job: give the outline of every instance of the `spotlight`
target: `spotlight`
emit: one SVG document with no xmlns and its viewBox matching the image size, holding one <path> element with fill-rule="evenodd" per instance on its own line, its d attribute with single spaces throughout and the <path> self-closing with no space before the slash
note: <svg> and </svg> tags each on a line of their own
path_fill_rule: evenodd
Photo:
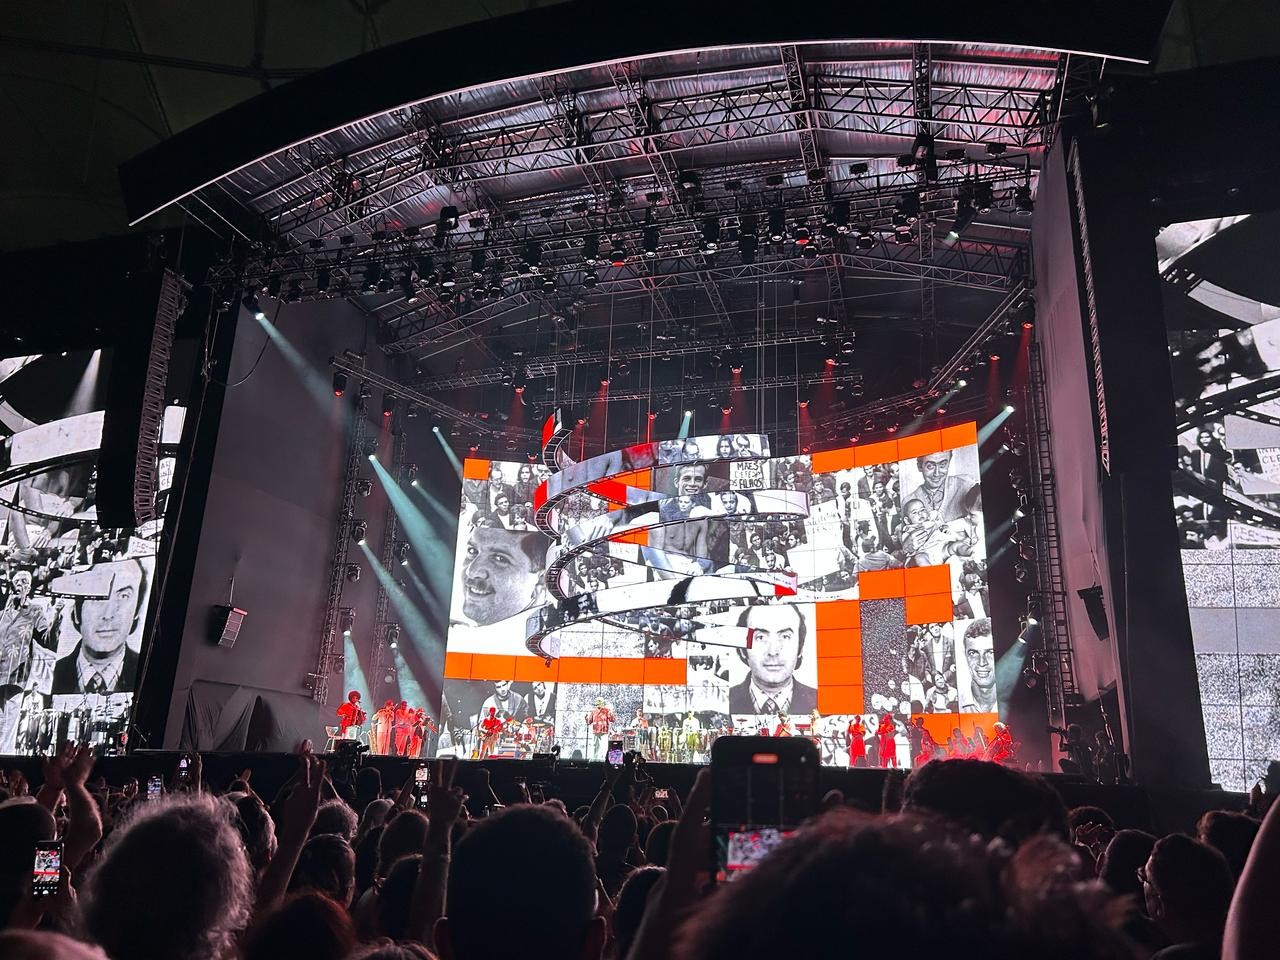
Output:
<svg viewBox="0 0 1280 960">
<path fill-rule="evenodd" d="M 1006 404 L 1003 408 L 1005 412 L 1009 413 L 1013 413 L 1015 411 L 1015 407 L 1011 404 Z"/>
<path fill-rule="evenodd" d="M 859 233 L 856 239 L 855 244 L 856 248 L 862 250 L 869 250 L 874 248 L 876 241 L 874 236 L 869 230 L 863 229 Z"/>
<path fill-rule="evenodd" d="M 614 267 L 621 267 L 625 265 L 627 257 L 626 251 L 625 238 L 620 235 L 614 235 L 611 239 L 611 245 L 610 264 Z"/>
<path fill-rule="evenodd" d="M 785 223 L 785 211 L 778 208 L 769 211 L 768 218 L 768 225 L 769 237 L 771 241 L 776 243 L 781 242 L 785 239 L 786 234 Z"/>
<path fill-rule="evenodd" d="M 352 630 L 355 620 L 355 611 L 351 608 L 345 607 L 339 609 L 339 626 L 343 636 L 351 636 Z"/>
<path fill-rule="evenodd" d="M 719 248 L 721 226 L 719 218 L 715 216 L 708 216 L 703 222 L 701 231 L 703 240 L 701 249 L 705 253 L 715 253 Z"/>
<path fill-rule="evenodd" d="M 914 223 L 919 219 L 920 209 L 920 197 L 918 191 L 906 191 L 900 197 L 896 207 L 896 212 L 904 218 L 906 224 Z"/>
<path fill-rule="evenodd" d="M 1021 584 L 1026 583 L 1032 578 L 1032 569 L 1023 561 L 1019 560 L 1014 563 L 1013 569 L 1015 580 Z"/>
<path fill-rule="evenodd" d="M 457 229 L 459 222 L 459 214 L 457 206 L 444 206 L 440 212 L 437 226 L 439 232 L 449 232 Z"/>
<path fill-rule="evenodd" d="M 993 203 L 993 188 L 989 182 L 979 182 L 974 185 L 973 198 L 974 206 L 979 214 L 986 214 L 990 213 Z"/>
<path fill-rule="evenodd" d="M 364 441 L 362 448 L 362 452 L 371 460 L 376 459 L 378 443 L 376 439 L 369 438 Z"/>
<path fill-rule="evenodd" d="M 446 261 L 441 267 L 439 280 L 440 284 L 443 288 L 450 289 L 456 285 L 456 274 L 453 265 Z"/>
<path fill-rule="evenodd" d="M 406 479 L 410 484 L 415 483 L 419 472 L 418 464 L 411 462 L 406 465 Z"/>
<path fill-rule="evenodd" d="M 584 275 L 582 280 L 583 286 L 589 289 L 596 287 L 598 283 L 598 275 L 593 271 L 587 271 Z"/>
<path fill-rule="evenodd" d="M 375 262 L 367 265 L 364 274 L 363 286 L 366 291 L 373 291 L 377 289 L 381 281 L 382 275 L 382 269 L 381 265 Z"/>
<path fill-rule="evenodd" d="M 589 234 L 584 238 L 583 247 L 583 257 L 586 263 L 595 265 L 599 260 L 600 237 L 596 234 Z"/>
<path fill-rule="evenodd" d="M 371 495 L 373 487 L 372 480 L 365 478 L 360 478 L 355 481 L 354 488 L 356 493 L 362 497 L 367 497 Z"/>
<path fill-rule="evenodd" d="M 850 205 L 848 200 L 840 200 L 833 203 L 831 208 L 830 219 L 831 223 L 839 234 L 848 234 L 850 227 Z"/>
<path fill-rule="evenodd" d="M 346 373 L 342 371 L 336 371 L 333 375 L 333 390 L 335 397 L 342 397 L 348 385 L 348 377 Z"/>
<path fill-rule="evenodd" d="M 439 434 L 440 432 L 440 427 L 437 425 L 433 425 L 432 430 L 434 433 Z"/>
<path fill-rule="evenodd" d="M 368 526 L 367 520 L 361 519 L 352 522 L 350 530 L 350 534 L 353 541 L 358 545 L 364 545 L 366 541 Z"/>
<path fill-rule="evenodd" d="M 537 240 L 530 240 L 525 244 L 524 255 L 524 262 L 529 269 L 535 269 L 540 266 L 542 259 L 542 246 Z"/>
<path fill-rule="evenodd" d="M 967 386 L 967 381 L 964 379 L 958 379 L 955 385 L 959 388 L 963 388 Z"/>
<path fill-rule="evenodd" d="M 647 411 L 647 419 L 650 421 L 656 420 L 657 416 L 657 413 L 653 411 Z"/>
<path fill-rule="evenodd" d="M 1016 215 L 1023 216 L 1029 216 L 1033 214 L 1034 210 L 1034 202 L 1029 184 L 1019 185 L 1015 190 L 1014 201 Z"/>
<path fill-rule="evenodd" d="M 327 292 L 331 283 L 331 269 L 327 267 L 320 267 L 317 272 L 316 285 L 316 292 L 321 294 Z"/>
<path fill-rule="evenodd" d="M 361 575 L 361 568 L 359 564 L 353 563 L 348 563 L 345 567 L 345 579 L 349 582 L 359 582 Z"/>
<path fill-rule="evenodd" d="M 394 412 L 396 404 L 396 396 L 389 394 L 385 394 L 382 405 L 382 416 L 385 418 L 390 418 Z"/>
<path fill-rule="evenodd" d="M 397 649 L 397 644 L 400 634 L 400 624 L 387 624 L 385 632 L 385 638 L 388 644 L 391 649 Z"/>
<path fill-rule="evenodd" d="M 657 255 L 660 236 L 660 229 L 655 225 L 649 225 L 644 228 L 642 238 L 642 248 L 645 256 L 651 258 Z"/>
<path fill-rule="evenodd" d="M 402 565 L 407 565 L 411 548 L 409 542 L 401 542 L 396 545 L 396 558 L 400 561 Z"/>
<path fill-rule="evenodd" d="M 759 242 L 758 237 L 753 234 L 740 234 L 738 241 L 738 251 L 742 263 L 747 264 L 752 264 L 756 262 L 758 252 Z"/>
<path fill-rule="evenodd" d="M 290 281 L 288 290 L 285 296 L 285 302 L 291 303 L 300 301 L 303 295 L 301 281 L 296 279 Z"/>
<path fill-rule="evenodd" d="M 809 228 L 802 222 L 795 224 L 792 233 L 792 240 L 799 246 L 804 246 L 809 244 L 812 238 Z"/>
<path fill-rule="evenodd" d="M 958 195 L 954 220 L 952 227 L 948 235 L 950 239 L 955 240 L 972 224 L 977 214 L 973 204 L 973 185 L 967 180 L 961 187 Z"/>
<path fill-rule="evenodd" d="M 248 294 L 243 299 L 243 303 L 245 307 L 255 319 L 261 321 L 266 319 L 266 315 L 260 306 L 258 298 L 255 294 Z"/>
<path fill-rule="evenodd" d="M 472 251 L 470 258 L 472 277 L 478 279 L 483 277 L 485 270 L 487 256 L 483 248 Z"/>
<path fill-rule="evenodd" d="M 693 415 L 693 411 L 691 410 L 685 410 L 683 415 L 687 418 L 691 417 Z"/>
</svg>

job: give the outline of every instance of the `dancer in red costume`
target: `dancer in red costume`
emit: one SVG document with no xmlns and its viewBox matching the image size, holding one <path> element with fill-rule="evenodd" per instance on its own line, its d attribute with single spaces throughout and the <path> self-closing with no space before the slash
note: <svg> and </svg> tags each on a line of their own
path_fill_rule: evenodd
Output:
<svg viewBox="0 0 1280 960">
<path fill-rule="evenodd" d="M 394 738 L 396 755 L 403 757 L 408 755 L 409 744 L 412 734 L 414 711 L 408 706 L 407 701 L 402 700 L 394 710 Z"/>
<path fill-rule="evenodd" d="M 345 738 L 349 728 L 361 726 L 366 722 L 366 712 L 360 706 L 361 696 L 358 691 L 350 691 L 346 702 L 338 707 L 336 712 L 339 719 L 339 736 Z"/>
<path fill-rule="evenodd" d="M 861 716 L 855 716 L 847 727 L 849 763 L 849 767 L 865 766 L 866 750 L 865 738 L 866 734 L 866 729 Z"/>
<path fill-rule="evenodd" d="M 917 716 L 913 721 L 913 726 L 919 735 L 919 751 L 913 759 L 913 766 L 918 767 L 937 758 L 938 745 L 927 728 L 925 728 L 923 718 Z"/>
<path fill-rule="evenodd" d="M 488 715 L 481 721 L 481 741 L 479 755 L 479 759 L 485 759 L 492 751 L 496 745 L 500 734 L 505 724 L 496 714 L 496 708 L 490 706 Z"/>
<path fill-rule="evenodd" d="M 876 735 L 879 741 L 879 754 L 881 767 L 886 768 L 891 765 L 897 769 L 896 742 L 895 734 L 896 730 L 893 718 L 888 712 L 881 717 L 876 731 Z"/>
<path fill-rule="evenodd" d="M 594 703 L 594 708 L 586 717 L 587 724 L 591 735 L 588 760 L 602 761 L 606 759 L 607 751 L 607 743 L 611 726 L 615 721 L 615 716 L 610 708 L 606 704 L 603 698 L 597 697 Z"/>
</svg>

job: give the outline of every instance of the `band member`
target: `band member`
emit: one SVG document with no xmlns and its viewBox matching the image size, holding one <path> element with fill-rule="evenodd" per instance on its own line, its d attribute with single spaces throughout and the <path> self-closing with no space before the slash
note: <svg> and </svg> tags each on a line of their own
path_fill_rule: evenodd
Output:
<svg viewBox="0 0 1280 960">
<path fill-rule="evenodd" d="M 336 712 L 339 719 L 339 736 L 345 739 L 348 735 L 348 729 L 361 727 L 368 717 L 360 705 L 361 697 L 359 691 L 349 691 L 348 700 L 337 708 Z"/>
<path fill-rule="evenodd" d="M 523 724 L 517 736 L 521 753 L 530 755 L 536 751 L 537 729 L 532 715 L 524 718 Z"/>
<path fill-rule="evenodd" d="M 993 729 L 994 735 L 986 749 L 986 759 L 998 763 L 1007 763 L 1013 759 L 1015 747 L 1011 734 L 1006 724 L 1002 722 L 995 722 Z"/>
<path fill-rule="evenodd" d="M 966 758 L 972 756 L 973 748 L 968 738 L 963 735 L 961 728 L 953 728 L 952 736 L 948 738 L 946 753 L 948 758 Z"/>
<path fill-rule="evenodd" d="M 911 739 L 919 742 L 913 742 L 913 765 L 918 767 L 936 758 L 938 747 L 937 743 L 925 726 L 923 717 L 916 716 L 912 722 Z"/>
<path fill-rule="evenodd" d="M 586 720 L 590 734 L 589 760 L 606 760 L 608 741 L 610 729 L 616 718 L 602 697 L 597 697 L 594 702 L 594 709 L 587 715 Z"/>
<path fill-rule="evenodd" d="M 418 707 L 413 714 L 413 722 L 409 745 L 409 756 L 416 758 L 422 756 L 422 750 L 427 739 L 428 733 L 437 731 L 434 722 L 424 709 Z"/>
<path fill-rule="evenodd" d="M 401 700 L 394 710 L 394 743 L 396 755 L 403 757 L 407 755 L 409 744 L 412 734 L 414 711 L 410 708 L 405 700 Z"/>
<path fill-rule="evenodd" d="M 479 754 L 479 759 L 485 759 L 493 750 L 497 743 L 501 732 L 505 724 L 496 714 L 496 708 L 490 707 L 488 713 L 481 722 L 481 738 Z"/>
<path fill-rule="evenodd" d="M 694 711 L 690 710 L 682 723 L 682 735 L 683 746 L 690 760 L 694 760 L 700 747 L 702 727 Z"/>
<path fill-rule="evenodd" d="M 777 722 L 774 732 L 774 736 L 779 737 L 789 737 L 794 735 L 789 716 L 785 713 L 779 712 L 777 716 Z"/>
<path fill-rule="evenodd" d="M 373 738 L 372 752 L 381 755 L 387 755 L 390 751 L 394 726 L 395 708 L 394 701 L 388 699 L 380 709 L 375 712 L 372 724 Z"/>
<path fill-rule="evenodd" d="M 892 715 L 886 712 L 880 719 L 876 732 L 879 748 L 880 768 L 886 768 L 891 765 L 897 769 L 896 740 L 895 736 L 896 728 Z"/>
<path fill-rule="evenodd" d="M 866 767 L 866 745 L 865 740 L 866 728 L 860 715 L 855 715 L 850 722 L 847 729 L 849 762 L 849 767 Z"/>
<path fill-rule="evenodd" d="M 630 723 L 636 732 L 636 746 L 648 758 L 652 758 L 652 751 L 650 741 L 650 723 L 642 707 L 637 707 L 635 715 Z"/>
</svg>

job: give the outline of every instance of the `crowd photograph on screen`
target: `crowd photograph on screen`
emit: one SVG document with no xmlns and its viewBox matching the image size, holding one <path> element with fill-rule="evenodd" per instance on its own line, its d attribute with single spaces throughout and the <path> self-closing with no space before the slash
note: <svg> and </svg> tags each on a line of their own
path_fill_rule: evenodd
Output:
<svg viewBox="0 0 1280 960">
<path fill-rule="evenodd" d="M 810 737 L 827 765 L 908 767 L 945 750 L 980 755 L 999 716 L 976 431 L 971 423 L 942 442 L 940 432 L 910 439 L 887 443 L 862 463 L 857 450 L 770 459 L 753 443 L 736 444 L 732 436 L 652 443 L 647 467 L 635 456 L 593 458 L 586 468 L 551 475 L 553 539 L 526 520 L 548 470 L 524 463 L 467 460 L 464 475 L 437 752 L 453 756 L 525 758 L 556 750 L 561 757 L 603 761 L 613 740 L 655 761 L 702 763 L 718 737 L 732 733 Z M 594 495 L 588 486 L 626 473 L 626 504 Z M 531 649 L 526 639 L 534 634 L 555 638 Z"/>
<path fill-rule="evenodd" d="M 1228 789 L 1247 790 L 1264 775 L 1269 760 L 1280 754 L 1280 555 L 1280 335 L 1280 299 L 1272 272 L 1265 269 L 1278 216 L 1272 212 L 1171 224 L 1156 237 L 1175 385 L 1175 417 L 1178 429 L 1178 462 L 1174 477 L 1174 501 L 1213 781 Z"/>
<path fill-rule="evenodd" d="M 127 725 L 138 676 L 144 622 L 153 583 L 160 520 L 136 529 L 99 527 L 95 508 L 96 456 L 101 437 L 105 361 L 101 351 L 72 354 L 23 356 L 0 360 L 0 428 L 8 481 L 0 485 L 0 754 L 48 755 L 68 741 L 89 742 L 105 753 L 122 752 L 127 744 Z M 172 479 L 173 461 L 161 460 L 162 498 Z"/>
</svg>

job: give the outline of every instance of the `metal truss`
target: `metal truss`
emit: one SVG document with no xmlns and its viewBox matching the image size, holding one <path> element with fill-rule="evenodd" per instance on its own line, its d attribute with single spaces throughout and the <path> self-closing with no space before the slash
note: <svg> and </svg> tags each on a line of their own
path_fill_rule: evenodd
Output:
<svg viewBox="0 0 1280 960">
<path fill-rule="evenodd" d="M 727 399 L 739 389 L 744 392 L 807 386 L 829 383 L 862 383 L 863 373 L 855 371 L 837 372 L 804 373 L 744 380 L 737 384 L 726 381 L 714 383 L 681 384 L 663 390 L 662 395 L 684 398 L 722 395 Z M 574 394 L 555 394 L 553 402 L 557 406 L 583 408 L 602 400 L 609 402 L 661 399 L 648 389 L 624 391 L 611 390 L 603 397 L 596 393 Z"/>
<path fill-rule="evenodd" d="M 416 404 L 439 416 L 467 426 L 480 434 L 491 434 L 497 432 L 481 419 L 424 394 L 410 385 L 399 382 L 367 368 L 362 361 L 354 361 L 342 356 L 329 357 L 330 365 L 364 380 L 368 384 L 393 394 L 404 401 Z"/>
<path fill-rule="evenodd" d="M 356 485 L 359 474 L 363 447 L 367 436 L 367 400 L 362 391 L 357 395 L 343 476 L 340 506 L 333 537 L 326 599 L 315 668 L 305 679 L 313 700 L 323 705 L 328 703 L 330 678 L 333 673 L 342 673 L 344 665 L 344 654 L 337 646 L 336 636 L 348 555 L 351 529 L 355 511 Z"/>
<path fill-rule="evenodd" d="M 1048 667 L 1046 682 L 1048 718 L 1051 725 L 1062 726 L 1066 724 L 1066 704 L 1079 693 L 1075 678 L 1074 652 L 1069 631 L 1066 590 L 1063 574 L 1056 499 L 1056 487 L 1050 438 L 1047 390 L 1040 344 L 1032 343 L 1030 350 L 1029 364 L 1030 372 L 1026 401 L 1030 476 L 1030 489 L 1039 500 L 1039 506 L 1026 510 L 1033 522 L 1038 550 L 1034 561 L 1037 577 L 1036 588 L 1032 593 L 1040 598 L 1042 631 Z"/>
<path fill-rule="evenodd" d="M 1063 119 L 1080 114 L 1088 110 L 1097 97 L 1104 61 L 1095 58 L 1065 52 L 1059 54 L 1053 88 L 1043 96 L 1040 111 L 1040 124 L 1043 130 L 1042 138 L 1045 150 L 1052 146 Z"/>
<path fill-rule="evenodd" d="M 387 627 L 392 621 L 388 618 L 389 596 L 384 580 L 379 577 L 379 587 L 376 599 L 371 660 L 370 701 L 375 706 L 382 701 L 381 689 L 386 663 L 387 644 L 386 635 Z M 399 519 L 397 511 L 388 497 L 385 508 L 380 561 L 385 571 L 394 571 L 395 548 L 399 530 Z M 407 447 L 407 432 L 401 423 L 394 436 L 389 472 L 395 482 L 399 482 L 404 467 Z"/>
<path fill-rule="evenodd" d="M 916 129 L 914 81 L 893 77 L 874 77 L 814 72 L 814 98 L 802 128 L 797 126 L 793 93 L 784 65 L 780 79 L 666 99 L 628 97 L 611 103 L 606 90 L 581 92 L 568 110 L 558 92 L 542 99 L 542 117 L 482 127 L 466 117 L 439 124 L 414 122 L 414 106 L 396 112 L 403 128 L 394 135 L 336 157 L 305 157 L 296 149 L 288 157 L 299 170 L 284 181 L 249 198 L 249 205 L 264 215 L 278 233 L 315 237 L 404 218 L 395 209 L 448 182 L 500 180 L 524 173 L 577 169 L 606 183 L 611 179 L 608 168 L 643 156 L 651 162 L 674 165 L 674 157 L 700 147 L 767 139 L 804 130 L 816 137 L 827 131 L 913 139 Z M 1043 147 L 1042 129 L 1036 122 L 1044 91 L 1036 87 L 934 84 L 934 125 L 937 140 L 964 144 L 998 142 L 1020 150 Z M 511 115 L 528 117 L 535 103 L 510 106 Z M 601 103 L 594 111 L 578 108 L 579 102 Z"/>
<path fill-rule="evenodd" d="M 719 351 L 745 350 L 782 345 L 818 342 L 848 330 L 833 324 L 830 329 L 813 328 L 806 330 L 776 330 L 758 335 L 739 336 L 727 339 L 663 342 L 609 349 L 580 350 L 562 354 L 525 357 L 506 365 L 462 372 L 452 375 L 429 377 L 414 382 L 413 386 L 421 390 L 447 390 L 468 388 L 504 382 L 518 366 L 529 379 L 553 377 L 568 364 L 574 365 L 682 356 Z"/>
<path fill-rule="evenodd" d="M 934 149 L 933 98 L 931 46 L 926 43 L 915 43 L 912 49 L 913 110 L 916 120 L 917 144 L 925 143 L 925 148 L 931 155 Z M 917 225 L 918 256 L 922 263 L 932 262 L 934 255 L 935 225 L 930 216 L 925 216 L 923 208 L 932 198 L 932 186 L 928 164 L 917 164 L 916 169 L 922 215 Z M 937 348 L 935 294 L 935 279 L 923 274 L 920 280 L 921 317 L 924 341 L 931 351 L 929 358 L 931 364 L 936 358 Z"/>
</svg>

